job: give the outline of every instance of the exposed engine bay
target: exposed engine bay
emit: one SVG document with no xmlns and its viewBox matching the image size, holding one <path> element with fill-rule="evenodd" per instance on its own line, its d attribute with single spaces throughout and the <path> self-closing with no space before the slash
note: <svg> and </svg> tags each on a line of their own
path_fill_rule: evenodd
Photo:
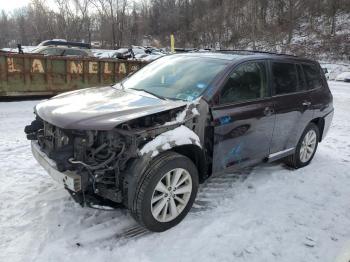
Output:
<svg viewBox="0 0 350 262">
<path fill-rule="evenodd" d="M 30 125 L 26 126 L 25 131 L 29 140 L 35 141 L 39 144 L 40 148 L 48 157 L 55 161 L 58 172 L 73 171 L 81 177 L 81 192 L 70 192 L 77 202 L 82 204 L 86 203 L 86 198 L 92 195 L 96 195 L 103 198 L 119 203 L 123 202 L 123 195 L 127 189 L 125 184 L 123 171 L 127 169 L 130 160 L 139 157 L 139 149 L 145 144 L 160 134 L 182 124 L 188 125 L 191 129 L 195 129 L 197 121 L 196 117 L 193 113 L 194 104 L 190 106 L 183 107 L 136 119 L 131 120 L 118 126 L 112 130 L 104 131 L 63 129 L 53 125 L 43 120 L 38 116 Z M 182 122 L 175 121 L 180 113 L 185 114 Z"/>
</svg>

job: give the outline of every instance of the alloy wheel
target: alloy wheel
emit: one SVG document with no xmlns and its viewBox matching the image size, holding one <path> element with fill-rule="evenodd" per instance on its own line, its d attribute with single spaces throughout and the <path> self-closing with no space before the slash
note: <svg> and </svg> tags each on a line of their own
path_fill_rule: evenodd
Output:
<svg viewBox="0 0 350 262">
<path fill-rule="evenodd" d="M 154 190 L 151 200 L 151 211 L 153 216 L 157 221 L 162 222 L 168 222 L 174 220 L 185 208 L 191 196 L 192 190 L 192 179 L 188 171 L 182 168 L 175 168 L 164 175 L 157 184 Z"/>
<path fill-rule="evenodd" d="M 315 150 L 317 141 L 316 142 L 317 137 L 316 132 L 312 129 L 311 129 L 305 135 L 301 145 L 300 152 L 300 160 L 303 164 L 304 163 L 308 162 L 311 158 Z"/>
</svg>

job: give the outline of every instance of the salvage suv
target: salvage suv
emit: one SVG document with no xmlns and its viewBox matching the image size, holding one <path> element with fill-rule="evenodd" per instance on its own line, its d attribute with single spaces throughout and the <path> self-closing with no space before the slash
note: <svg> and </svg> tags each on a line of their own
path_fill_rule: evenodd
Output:
<svg viewBox="0 0 350 262">
<path fill-rule="evenodd" d="M 186 216 L 195 200 L 199 184 L 212 175 L 233 172 L 239 168 L 282 159 L 292 168 L 300 168 L 310 164 L 319 143 L 323 140 L 330 126 L 333 115 L 332 96 L 321 68 L 317 62 L 292 56 L 250 52 L 215 52 L 211 53 L 195 53 L 170 55 L 156 60 L 114 86 L 84 89 L 61 94 L 40 103 L 34 108 L 36 119 L 24 129 L 31 143 L 33 155 L 53 178 L 63 184 L 75 200 L 83 204 L 99 203 L 100 200 L 123 204 L 140 224 L 152 231 L 164 231 L 176 225 Z"/>
</svg>

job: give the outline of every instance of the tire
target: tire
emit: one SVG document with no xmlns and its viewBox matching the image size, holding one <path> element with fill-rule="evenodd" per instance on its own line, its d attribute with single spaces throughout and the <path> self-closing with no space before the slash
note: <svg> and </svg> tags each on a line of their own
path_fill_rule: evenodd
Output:
<svg viewBox="0 0 350 262">
<path fill-rule="evenodd" d="M 168 151 L 156 157 L 151 162 L 139 179 L 133 201 L 133 205 L 130 211 L 135 220 L 141 225 L 151 231 L 157 232 L 161 232 L 169 229 L 180 223 L 190 210 L 196 197 L 198 188 L 198 172 L 196 167 L 192 161 L 188 158 L 172 151 Z M 184 180 L 180 185 L 172 187 L 178 177 L 178 183 Z M 166 187 L 166 192 L 160 182 Z M 179 194 L 185 191 L 188 193 Z M 176 208 L 174 210 L 174 203 Z M 159 208 L 163 206 L 161 210 Z M 180 197 L 181 203 L 179 202 Z M 156 215 L 160 211 L 160 213 Z"/>
<path fill-rule="evenodd" d="M 309 165 L 313 158 L 316 152 L 318 145 L 320 134 L 320 132 L 318 126 L 313 123 L 309 123 L 302 134 L 300 139 L 298 143 L 294 154 L 287 157 L 285 161 L 286 165 L 296 169 Z M 307 147 L 307 149 L 305 149 L 304 145 L 308 143 L 308 139 L 314 141 L 314 144 L 312 148 L 312 152 L 310 152 L 311 148 L 312 147 Z M 312 139 L 309 138 L 311 138 L 310 134 L 313 134 Z"/>
</svg>

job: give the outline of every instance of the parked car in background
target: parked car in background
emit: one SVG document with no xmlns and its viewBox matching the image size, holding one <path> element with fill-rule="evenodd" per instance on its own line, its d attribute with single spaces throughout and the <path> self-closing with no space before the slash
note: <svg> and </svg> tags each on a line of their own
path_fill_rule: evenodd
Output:
<svg viewBox="0 0 350 262">
<path fill-rule="evenodd" d="M 48 56 L 73 56 L 88 57 L 92 57 L 94 56 L 90 48 L 91 48 L 90 44 L 74 42 L 70 42 L 62 40 L 48 40 L 39 44 L 38 47 L 31 51 L 31 53 L 40 54 Z"/>
<path fill-rule="evenodd" d="M 350 82 L 350 72 L 344 72 L 342 73 L 341 73 L 337 75 L 335 80 L 338 81 Z"/>
<path fill-rule="evenodd" d="M 332 95 L 321 67 L 317 62 L 292 56 L 249 52 L 219 53 L 193 53 L 169 55 L 154 61 L 114 86 L 85 89 L 62 94 L 40 103 L 35 108 L 35 120 L 24 129 L 31 142 L 33 155 L 54 179 L 62 183 L 75 200 L 82 204 L 97 203 L 102 200 L 121 203 L 129 209 L 133 217 L 143 226 L 152 231 L 164 231 L 178 224 L 189 212 L 195 200 L 199 185 L 212 175 L 223 173 L 231 173 L 240 168 L 281 159 L 292 168 L 301 168 L 309 165 L 313 158 L 319 142 L 323 141 L 331 124 L 333 113 Z"/>
</svg>

